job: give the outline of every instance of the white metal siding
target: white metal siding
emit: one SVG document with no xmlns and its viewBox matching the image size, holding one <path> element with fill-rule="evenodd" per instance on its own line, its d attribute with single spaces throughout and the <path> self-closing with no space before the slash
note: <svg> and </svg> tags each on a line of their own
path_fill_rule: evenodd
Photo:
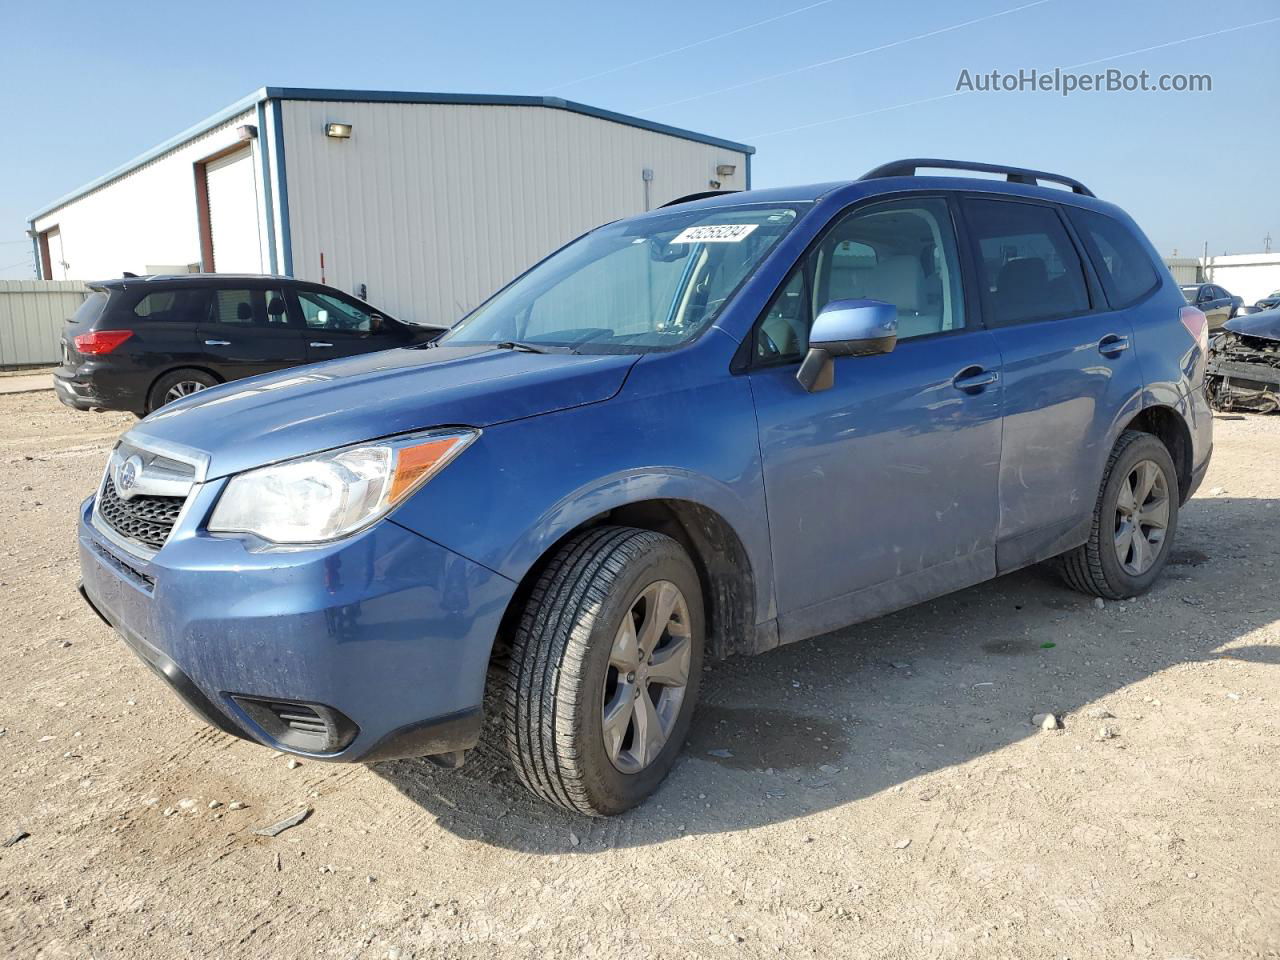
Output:
<svg viewBox="0 0 1280 960">
<path fill-rule="evenodd" d="M 727 190 L 745 187 L 746 156 L 739 152 L 553 108 L 531 107 L 285 101 L 282 109 L 294 274 L 319 281 L 321 253 L 327 282 L 353 293 L 367 283 L 369 301 L 408 321 L 450 323 L 543 256 L 588 229 L 644 210 L 643 168 L 652 168 L 651 207 L 703 189 L 715 178 Z M 325 122 L 352 122 L 354 135 L 347 141 L 324 137 Z M 733 177 L 716 177 L 716 164 L 734 164 Z"/>
<path fill-rule="evenodd" d="M 262 247 L 259 226 L 259 205 L 252 150 L 247 148 L 208 163 L 206 167 L 206 176 L 214 269 L 221 273 L 262 273 Z"/>
<path fill-rule="evenodd" d="M 193 163 L 237 142 L 236 126 L 257 121 L 251 112 L 228 121 L 104 185 L 36 219 L 35 228 L 40 231 L 59 228 L 65 273 L 54 263 L 54 277 L 87 280 L 117 277 L 126 271 L 143 273 L 147 264 L 190 264 L 201 260 Z M 254 141 L 255 158 L 261 142 Z"/>
</svg>

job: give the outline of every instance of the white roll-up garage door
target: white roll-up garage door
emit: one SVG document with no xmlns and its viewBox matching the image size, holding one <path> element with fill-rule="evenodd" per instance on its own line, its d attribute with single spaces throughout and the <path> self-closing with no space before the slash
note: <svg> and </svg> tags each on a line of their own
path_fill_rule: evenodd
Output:
<svg viewBox="0 0 1280 960">
<path fill-rule="evenodd" d="M 259 232 L 258 202 L 251 148 L 247 148 L 209 162 L 205 168 L 206 176 L 214 271 L 222 273 L 262 273 L 261 246 Z"/>
</svg>

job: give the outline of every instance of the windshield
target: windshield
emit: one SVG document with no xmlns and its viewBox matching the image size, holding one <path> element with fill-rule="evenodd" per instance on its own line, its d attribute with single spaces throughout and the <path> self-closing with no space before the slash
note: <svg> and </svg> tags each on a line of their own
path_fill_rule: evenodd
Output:
<svg viewBox="0 0 1280 960">
<path fill-rule="evenodd" d="M 796 221 L 799 208 L 747 205 L 660 214 L 622 221 L 599 228 L 551 256 L 472 313 L 436 343 L 512 343 L 593 353 L 643 352 L 673 347 L 693 339 L 711 324 L 740 284 Z"/>
</svg>

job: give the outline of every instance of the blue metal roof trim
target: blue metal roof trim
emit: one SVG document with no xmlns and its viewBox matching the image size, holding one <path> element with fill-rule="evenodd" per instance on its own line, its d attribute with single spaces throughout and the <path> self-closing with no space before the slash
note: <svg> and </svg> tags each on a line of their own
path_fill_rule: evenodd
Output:
<svg viewBox="0 0 1280 960">
<path fill-rule="evenodd" d="M 317 88 L 285 88 L 267 87 L 266 92 L 269 97 L 285 100 L 339 101 L 385 103 L 520 106 L 537 106 L 564 110 L 668 135 L 749 154 L 756 153 L 753 146 L 615 112 L 559 97 L 360 90 Z"/>
<path fill-rule="evenodd" d="M 753 146 L 619 113 L 556 97 L 362 90 L 317 88 L 263 87 L 253 93 L 104 175 L 46 205 L 28 218 L 30 223 L 138 168 L 150 161 L 269 99 L 383 103 L 520 106 L 537 106 L 568 111 L 646 130 L 744 153 L 749 157 L 757 151 Z"/>
</svg>

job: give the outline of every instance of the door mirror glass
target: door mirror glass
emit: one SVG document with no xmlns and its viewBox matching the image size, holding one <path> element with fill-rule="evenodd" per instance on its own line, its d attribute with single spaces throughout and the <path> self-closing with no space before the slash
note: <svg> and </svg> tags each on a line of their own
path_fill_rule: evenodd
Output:
<svg viewBox="0 0 1280 960">
<path fill-rule="evenodd" d="M 832 386 L 834 372 L 831 358 L 839 356 L 865 356 L 890 353 L 897 342 L 897 308 L 890 303 L 869 299 L 830 300 L 815 319 L 809 335 L 809 350 L 797 374 L 797 381 L 810 393 Z"/>
</svg>

